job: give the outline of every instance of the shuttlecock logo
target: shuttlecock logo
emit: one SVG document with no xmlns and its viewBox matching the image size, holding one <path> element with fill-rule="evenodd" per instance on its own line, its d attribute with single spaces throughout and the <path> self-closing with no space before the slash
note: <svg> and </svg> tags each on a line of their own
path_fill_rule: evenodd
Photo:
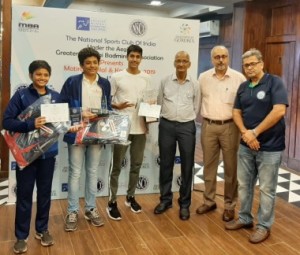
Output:
<svg viewBox="0 0 300 255">
<path fill-rule="evenodd" d="M 33 18 L 33 16 L 30 12 L 24 11 L 21 16 L 21 19 L 24 21 L 29 20 Z"/>
</svg>

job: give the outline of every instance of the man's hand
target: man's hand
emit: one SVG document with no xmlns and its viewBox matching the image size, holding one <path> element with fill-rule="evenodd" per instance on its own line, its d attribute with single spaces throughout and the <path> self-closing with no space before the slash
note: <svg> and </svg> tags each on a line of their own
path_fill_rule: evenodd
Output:
<svg viewBox="0 0 300 255">
<path fill-rule="evenodd" d="M 37 129 L 42 127 L 46 122 L 46 118 L 41 116 L 41 117 L 36 118 L 35 121 L 35 128 Z"/>
<path fill-rule="evenodd" d="M 75 125 L 70 127 L 68 131 L 68 132 L 75 133 L 82 129 L 84 127 L 83 123 L 81 124 Z"/>
<path fill-rule="evenodd" d="M 92 114 L 89 110 L 86 110 L 82 111 L 82 117 L 83 121 L 87 121 L 88 123 L 88 120 L 92 119 L 96 117 L 97 117 L 97 115 L 93 113 Z"/>
<path fill-rule="evenodd" d="M 127 100 L 126 102 L 125 102 L 118 104 L 118 109 L 121 110 L 126 108 L 135 106 L 136 104 L 128 102 Z"/>
<path fill-rule="evenodd" d="M 242 138 L 245 143 L 249 144 L 255 140 L 256 140 L 256 137 L 252 130 L 247 130 L 242 133 Z"/>
<path fill-rule="evenodd" d="M 250 147 L 250 149 L 257 151 L 259 150 L 260 146 L 259 141 L 256 139 L 251 142 L 246 144 Z"/>
</svg>

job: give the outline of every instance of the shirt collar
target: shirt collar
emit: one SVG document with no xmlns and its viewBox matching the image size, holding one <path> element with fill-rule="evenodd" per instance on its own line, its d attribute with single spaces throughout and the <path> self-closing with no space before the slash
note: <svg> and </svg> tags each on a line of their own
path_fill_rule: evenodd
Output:
<svg viewBox="0 0 300 255">
<path fill-rule="evenodd" d="M 86 82 L 90 83 L 90 82 L 83 73 L 83 80 Z M 96 79 L 92 82 L 93 85 L 96 81 L 98 84 L 99 77 L 100 76 L 96 75 Z"/>
<path fill-rule="evenodd" d="M 231 72 L 230 69 L 231 71 L 230 67 L 228 67 L 224 76 L 223 77 L 223 78 L 228 77 L 230 77 Z M 214 67 L 213 69 L 212 76 L 216 77 L 214 76 L 216 76 L 216 72 Z"/>
<path fill-rule="evenodd" d="M 175 72 L 174 74 L 173 72 L 172 77 L 172 81 L 177 81 L 178 80 Z M 185 80 L 187 81 L 190 81 L 191 79 L 189 74 L 188 73 Z"/>
</svg>

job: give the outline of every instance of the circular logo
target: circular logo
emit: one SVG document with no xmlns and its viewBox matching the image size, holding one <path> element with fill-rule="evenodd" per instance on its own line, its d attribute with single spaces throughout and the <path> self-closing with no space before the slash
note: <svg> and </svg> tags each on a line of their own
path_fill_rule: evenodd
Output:
<svg viewBox="0 0 300 255">
<path fill-rule="evenodd" d="M 134 20 L 130 25 L 130 30 L 134 35 L 138 36 L 142 36 L 146 33 L 147 27 L 145 23 L 141 20 Z"/>
<path fill-rule="evenodd" d="M 138 190 L 143 190 L 147 189 L 149 185 L 149 181 L 147 177 L 144 176 L 140 176 L 136 187 Z"/>
<path fill-rule="evenodd" d="M 105 186 L 104 183 L 103 179 L 99 178 L 98 177 L 97 184 L 97 192 L 102 192 Z"/>
<path fill-rule="evenodd" d="M 263 91 L 259 91 L 257 94 L 257 98 L 261 100 L 265 98 L 266 93 Z"/>
<path fill-rule="evenodd" d="M 121 168 L 126 168 L 128 161 L 126 157 L 125 157 L 122 162 L 121 164 Z"/>
<path fill-rule="evenodd" d="M 16 197 L 17 191 L 17 187 L 16 183 L 12 185 L 11 189 L 12 193 L 14 196 L 15 197 Z"/>
<path fill-rule="evenodd" d="M 157 155 L 156 160 L 155 159 L 157 166 L 160 166 L 160 157 L 161 156 Z"/>
<path fill-rule="evenodd" d="M 181 186 L 182 183 L 181 176 L 178 176 L 176 180 L 177 185 L 180 186 Z"/>
</svg>

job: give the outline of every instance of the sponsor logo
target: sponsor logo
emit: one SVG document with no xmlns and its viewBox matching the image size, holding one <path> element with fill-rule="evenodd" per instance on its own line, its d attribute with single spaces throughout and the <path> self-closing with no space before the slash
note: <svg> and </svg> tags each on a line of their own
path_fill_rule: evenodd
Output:
<svg viewBox="0 0 300 255">
<path fill-rule="evenodd" d="M 176 180 L 176 184 L 180 187 L 182 184 L 181 176 L 177 176 Z"/>
<path fill-rule="evenodd" d="M 179 31 L 180 35 L 176 35 L 174 39 L 175 42 L 184 43 L 194 43 L 195 41 L 194 36 L 191 36 L 192 30 L 192 29 L 189 24 L 185 23 L 182 23 L 180 27 L 179 26 Z"/>
<path fill-rule="evenodd" d="M 62 183 L 61 190 L 63 192 L 68 192 L 68 184 L 66 183 Z"/>
<path fill-rule="evenodd" d="M 89 31 L 90 29 L 90 18 L 86 17 L 76 17 L 76 30 L 78 30 Z"/>
<path fill-rule="evenodd" d="M 155 161 L 158 167 L 159 165 L 160 167 L 160 156 L 158 154 L 156 158 L 155 157 Z"/>
<path fill-rule="evenodd" d="M 30 13 L 31 12 L 25 11 L 21 14 L 21 20 L 26 21 L 31 19 L 35 17 Z"/>
<path fill-rule="evenodd" d="M 12 193 L 14 197 L 16 197 L 17 191 L 17 187 L 16 183 L 12 185 L 11 189 L 11 193 Z"/>
<path fill-rule="evenodd" d="M 180 26 L 180 31 L 181 35 L 187 36 L 191 34 L 191 28 L 187 23 L 186 25 L 185 23 Z"/>
<path fill-rule="evenodd" d="M 21 32 L 35 32 L 35 33 L 39 32 L 39 26 L 38 24 L 26 23 L 19 22 L 18 26 L 18 30 Z"/>
<path fill-rule="evenodd" d="M 135 20 L 131 22 L 130 26 L 130 30 L 133 35 L 140 37 L 144 35 L 145 35 L 146 31 L 147 31 L 147 27 L 144 21 L 140 20 Z"/>
<path fill-rule="evenodd" d="M 76 17 L 76 30 L 89 31 L 106 31 L 106 20 L 101 19 L 97 19 L 86 17 Z"/>
<path fill-rule="evenodd" d="M 181 160 L 180 156 L 175 156 L 175 158 L 174 163 L 177 164 L 181 164 Z"/>
<path fill-rule="evenodd" d="M 31 23 L 31 21 L 34 17 L 30 12 L 24 11 L 21 15 L 20 20 L 21 20 L 18 24 L 18 31 L 23 32 L 39 32 L 39 24 L 33 23 Z"/>
<path fill-rule="evenodd" d="M 17 165 L 16 161 L 12 161 L 11 164 L 11 170 L 16 170 Z"/>
<path fill-rule="evenodd" d="M 96 19 L 91 19 L 91 23 L 90 27 L 92 31 L 106 31 L 106 20 Z"/>
<path fill-rule="evenodd" d="M 145 176 L 140 176 L 136 187 L 138 190 L 146 190 L 148 188 L 149 184 L 149 179 Z"/>
<path fill-rule="evenodd" d="M 97 192 L 102 192 L 105 186 L 105 183 L 103 179 L 99 178 L 98 177 L 97 184 Z"/>
<path fill-rule="evenodd" d="M 128 159 L 125 157 L 122 162 L 121 164 L 121 168 L 126 168 L 128 163 Z"/>
</svg>

